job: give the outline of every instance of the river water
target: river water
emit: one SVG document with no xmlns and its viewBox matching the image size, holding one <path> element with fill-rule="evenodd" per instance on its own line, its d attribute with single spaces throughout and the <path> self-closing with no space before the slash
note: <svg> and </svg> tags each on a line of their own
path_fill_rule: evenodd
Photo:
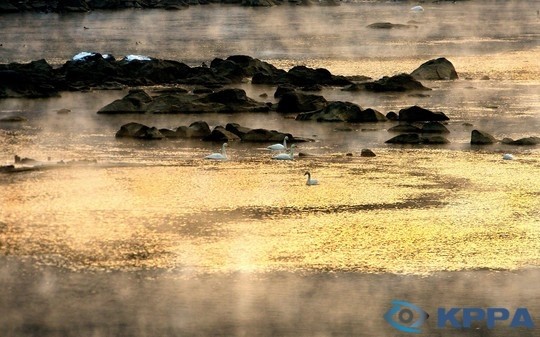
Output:
<svg viewBox="0 0 540 337">
<path fill-rule="evenodd" d="M 286 69 L 297 64 L 326 68 L 336 74 L 378 77 L 411 71 L 428 59 L 444 56 L 454 63 L 460 80 L 423 83 L 433 89 L 426 95 L 350 93 L 327 87 L 320 93 L 329 100 L 345 100 L 386 113 L 416 104 L 449 115 L 447 145 L 405 147 L 385 145 L 392 123 L 346 125 L 296 121 L 278 114 L 237 114 L 104 116 L 95 114 L 101 107 L 127 94 L 123 91 L 68 93 L 49 99 L 1 99 L 0 117 L 15 115 L 27 117 L 27 123 L 0 123 L 0 164 L 11 164 L 15 154 L 43 161 L 94 159 L 98 163 L 14 174 L 0 174 L 0 253 L 3 257 L 2 282 L 17 295 L 27 289 L 42 310 L 35 311 L 16 295 L 7 296 L 2 307 L 21 306 L 4 318 L 7 334 L 24 335 L 25 329 L 41 329 L 42 335 L 91 333 L 97 335 L 176 333 L 207 335 L 222 328 L 222 335 L 331 335 L 392 335 L 392 331 L 370 321 L 366 309 L 356 318 L 351 316 L 357 301 L 368 302 L 380 311 L 396 295 L 433 307 L 442 304 L 421 294 L 425 287 L 447 304 L 496 305 L 488 290 L 506 294 L 498 305 L 538 306 L 538 268 L 540 260 L 540 148 L 501 145 L 470 147 L 470 131 L 476 127 L 500 137 L 540 136 L 540 21 L 537 1 L 472 1 L 423 4 L 425 12 L 411 13 L 411 3 L 354 2 L 335 7 L 299 7 L 249 8 L 215 5 L 192 7 L 184 11 L 128 10 L 71 14 L 21 14 L 0 16 L 0 62 L 25 62 L 42 58 L 57 66 L 79 52 L 87 50 L 116 55 L 137 54 L 178 60 L 194 65 L 235 54 L 248 54 Z M 290 162 L 274 162 L 262 145 L 235 143 L 229 145 L 230 161 L 217 163 L 203 160 L 204 155 L 218 151 L 220 144 L 181 140 L 146 142 L 116 140 L 114 134 L 122 124 L 133 121 L 170 129 L 199 120 L 206 120 L 212 127 L 234 121 L 246 126 L 272 128 L 315 139 L 298 147 L 299 151 L 313 155 Z M 114 324 L 103 316 L 90 318 L 69 314 L 69 305 L 88 284 L 98 284 L 82 297 L 98 304 L 83 307 L 81 312 L 92 312 L 112 298 Z M 272 101 L 275 88 L 247 83 L 240 85 L 251 98 Z M 415 25 L 409 29 L 377 30 L 366 28 L 367 24 L 383 21 Z M 538 330 L 518 332 L 504 329 L 485 332 L 487 336 L 538 336 Z M 179 326 L 155 293 L 185 316 Z M 321 185 L 306 187 L 303 174 L 308 169 Z M 346 300 L 341 291 L 351 291 L 357 286 L 362 289 L 359 296 Z M 371 148 L 378 156 L 364 159 L 358 155 L 363 148 Z M 263 302 L 265 318 L 251 315 L 254 307 Z M 335 307 L 334 319 L 322 319 L 328 305 Z M 139 286 L 149 307 L 143 309 L 136 294 Z M 289 318 L 296 314 L 311 321 L 305 326 Z M 154 308 L 161 319 L 153 322 L 146 310 Z M 132 318 L 122 306 L 123 301 L 134 306 Z M 308 287 L 315 297 L 294 296 Z M 502 161 L 503 153 L 512 153 L 516 160 Z M 210 310 L 213 315 L 201 320 L 198 313 Z M 196 303 L 196 311 L 185 307 L 184 301 Z M 62 317 L 72 317 L 73 323 L 66 328 Z M 45 302 L 57 311 L 47 315 Z M 453 337 L 455 332 L 444 330 L 441 335 Z M 210 288 L 216 290 L 216 297 L 206 295 Z M 69 114 L 57 114 L 63 108 L 72 110 Z M 25 280 L 20 287 L 14 274 Z M 115 283 L 126 285 L 125 293 Z M 413 289 L 407 296 L 402 287 Z"/>
</svg>

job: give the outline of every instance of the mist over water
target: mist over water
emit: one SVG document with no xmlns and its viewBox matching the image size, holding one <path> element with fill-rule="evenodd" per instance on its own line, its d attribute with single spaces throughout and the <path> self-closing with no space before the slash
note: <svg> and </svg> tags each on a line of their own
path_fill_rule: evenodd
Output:
<svg viewBox="0 0 540 337">
<path fill-rule="evenodd" d="M 192 66 L 234 54 L 248 54 L 287 69 L 295 65 L 327 68 L 335 74 L 378 77 L 411 71 L 428 59 L 445 56 L 455 64 L 460 80 L 422 83 L 433 89 L 424 97 L 395 94 L 352 93 L 329 87 L 320 92 L 327 100 L 349 101 L 385 113 L 416 105 L 447 114 L 448 145 L 406 147 L 385 145 L 394 122 L 357 124 L 302 122 L 277 114 L 97 115 L 99 108 L 127 94 L 126 90 L 63 93 L 54 99 L 0 99 L 0 118 L 15 115 L 29 119 L 23 123 L 0 123 L 0 165 L 12 164 L 14 154 L 47 162 L 89 159 L 97 163 L 0 176 L 0 336 L 151 336 L 403 336 L 381 318 L 395 298 L 415 303 L 432 315 L 423 327 L 422 336 L 539 336 L 540 190 L 540 148 L 497 144 L 480 148 L 469 145 L 471 129 L 487 130 L 498 138 L 540 136 L 540 22 L 538 1 L 466 1 L 421 4 L 426 11 L 412 14 L 410 2 L 353 2 L 334 7 L 297 7 L 249 8 L 220 5 L 194 6 L 182 11 L 140 10 L 98 11 L 82 14 L 21 14 L 0 16 L 0 63 L 25 62 L 42 58 L 58 66 L 82 50 L 110 53 L 119 58 L 131 53 L 186 62 Z M 233 122 L 249 127 L 275 129 L 316 140 L 298 145 L 298 151 L 312 155 L 287 164 L 271 160 L 265 144 L 231 143 L 228 162 L 216 163 L 201 159 L 222 145 L 194 140 L 168 140 L 149 142 L 114 139 L 115 132 L 128 121 L 170 129 L 204 119 L 212 127 Z M 436 329 L 436 307 L 528 307 L 537 325 L 536 329 L 510 329 L 505 321 L 490 331 L 481 323 L 473 329 Z M 273 102 L 275 87 L 247 84 L 238 85 L 256 100 Z M 366 26 L 379 21 L 417 26 L 403 29 L 375 30 Z M 303 174 L 308 169 L 321 185 L 306 186 Z M 370 147 L 378 157 L 360 158 L 359 151 Z M 514 153 L 515 161 L 502 161 L 503 153 Z M 70 114 L 57 114 L 59 109 L 71 109 Z"/>
</svg>

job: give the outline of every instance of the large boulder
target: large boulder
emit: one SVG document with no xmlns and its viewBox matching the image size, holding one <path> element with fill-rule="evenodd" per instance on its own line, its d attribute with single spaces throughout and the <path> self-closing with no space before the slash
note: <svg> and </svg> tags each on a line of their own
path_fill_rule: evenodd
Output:
<svg viewBox="0 0 540 337">
<path fill-rule="evenodd" d="M 310 111 L 319 110 L 325 107 L 328 103 L 324 97 L 319 95 L 307 94 L 296 92 L 285 92 L 278 103 L 277 108 L 277 112 L 288 113 L 292 113 L 305 112 Z"/>
<path fill-rule="evenodd" d="M 365 89 L 369 91 L 376 92 L 394 92 L 417 91 L 421 91 L 432 90 L 424 86 L 418 81 L 408 74 L 403 73 L 390 77 L 386 76 L 376 81 L 366 83 L 362 84 Z"/>
<path fill-rule="evenodd" d="M 317 111 L 307 112 L 299 114 L 296 118 L 298 120 L 315 120 L 321 122 L 350 122 L 355 123 L 387 121 L 386 117 L 378 111 L 371 109 L 361 110 L 363 109 L 354 103 L 348 102 L 335 101 L 330 103 L 324 108 Z"/>
<path fill-rule="evenodd" d="M 483 145 L 496 143 L 498 141 L 491 134 L 478 130 L 473 130 L 471 133 L 471 139 L 470 143 L 476 145 Z"/>
<path fill-rule="evenodd" d="M 453 65 L 450 61 L 445 58 L 438 58 L 426 62 L 412 72 L 411 76 L 418 80 L 453 80 L 458 79 L 458 75 Z"/>
<path fill-rule="evenodd" d="M 415 105 L 408 108 L 401 109 L 399 112 L 399 120 L 402 121 L 412 122 L 421 121 L 444 121 L 450 119 L 442 112 L 434 112 L 424 108 Z"/>
</svg>

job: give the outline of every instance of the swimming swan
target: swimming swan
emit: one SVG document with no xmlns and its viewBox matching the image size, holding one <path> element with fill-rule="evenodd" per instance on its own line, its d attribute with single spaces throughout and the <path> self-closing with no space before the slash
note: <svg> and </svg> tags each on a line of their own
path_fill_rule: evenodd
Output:
<svg viewBox="0 0 540 337">
<path fill-rule="evenodd" d="M 505 154 L 504 154 L 502 158 L 504 160 L 513 160 L 514 158 L 515 157 L 511 154 L 507 154 L 509 153 Z"/>
<path fill-rule="evenodd" d="M 294 154 L 293 149 L 295 148 L 295 144 L 291 145 L 289 153 L 281 153 L 272 157 L 272 159 L 279 160 L 294 160 Z"/>
<path fill-rule="evenodd" d="M 227 160 L 226 152 L 225 148 L 229 145 L 226 143 L 224 143 L 221 148 L 221 153 L 213 153 L 205 157 L 205 159 L 218 160 Z"/>
<path fill-rule="evenodd" d="M 286 141 L 289 139 L 288 136 L 285 136 L 283 142 L 283 144 L 274 144 L 267 147 L 268 150 L 277 151 L 283 150 L 287 150 L 287 146 Z"/>
<path fill-rule="evenodd" d="M 318 180 L 314 179 L 311 179 L 311 175 L 309 171 L 306 171 L 304 175 L 304 176 L 307 175 L 308 177 L 306 183 L 306 185 L 319 185 Z"/>
<path fill-rule="evenodd" d="M 423 7 L 418 5 L 419 6 L 415 6 L 410 9 L 411 11 L 416 12 L 423 12 L 424 10 L 424 8 Z"/>
</svg>

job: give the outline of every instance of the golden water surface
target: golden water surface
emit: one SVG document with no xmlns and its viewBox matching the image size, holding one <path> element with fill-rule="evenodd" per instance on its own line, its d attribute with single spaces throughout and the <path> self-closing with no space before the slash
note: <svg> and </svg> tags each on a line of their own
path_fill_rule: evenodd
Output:
<svg viewBox="0 0 540 337">
<path fill-rule="evenodd" d="M 33 256 L 40 262 L 75 269 L 111 269 L 162 268 L 195 273 L 248 271 L 252 272 L 313 270 L 410 273 L 423 274 L 441 270 L 488 269 L 514 269 L 540 265 L 540 163 L 538 150 L 526 151 L 512 161 L 504 161 L 501 154 L 469 151 L 464 152 L 429 149 L 381 149 L 374 158 L 330 154 L 314 158 L 306 157 L 290 162 L 271 161 L 267 153 L 257 153 L 251 158 L 234 157 L 234 148 L 229 162 L 214 162 L 186 158 L 171 166 L 66 168 L 5 176 L 0 191 L 0 255 Z M 306 186 L 303 174 L 307 170 L 321 183 L 317 186 Z M 202 158 L 204 153 L 195 153 L 193 157 Z"/>
</svg>

